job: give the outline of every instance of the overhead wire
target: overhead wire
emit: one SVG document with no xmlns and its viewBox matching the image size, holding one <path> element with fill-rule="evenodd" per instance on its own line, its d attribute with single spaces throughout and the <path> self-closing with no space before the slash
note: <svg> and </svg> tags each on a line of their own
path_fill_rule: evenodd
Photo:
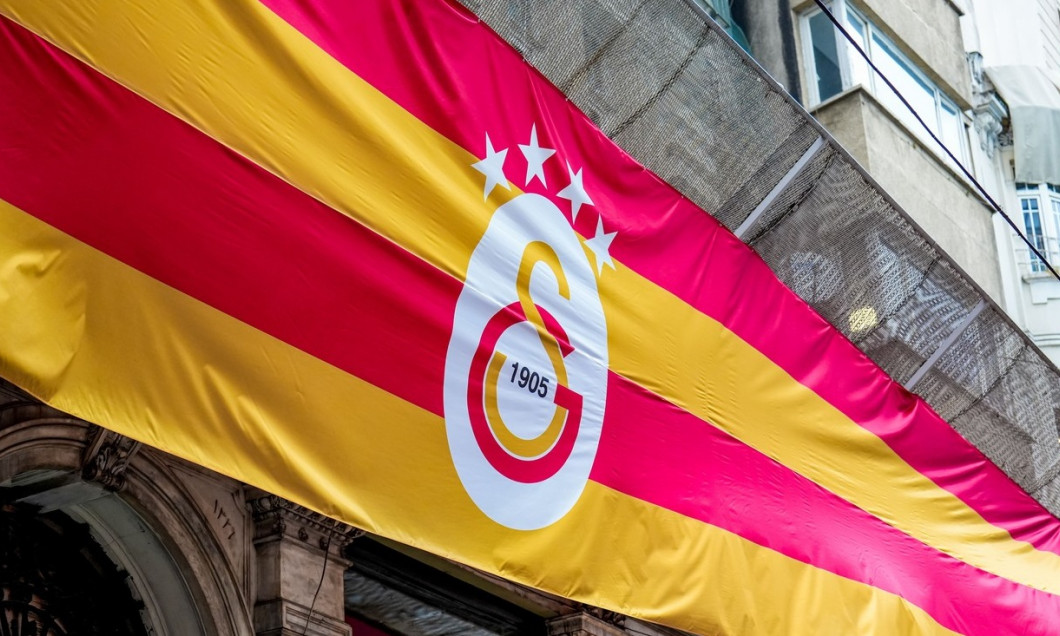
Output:
<svg viewBox="0 0 1060 636">
<path fill-rule="evenodd" d="M 936 134 L 906 98 L 875 64 L 864 49 L 841 23 L 826 5 L 824 0 L 814 0 L 816 4 L 838 30 L 866 62 L 872 70 L 894 93 L 929 135 L 975 187 L 988 203 L 1006 222 L 1055 278 L 1060 282 L 1060 274 L 1036 246 L 1021 230 L 1018 226 L 975 177 Z"/>
<path fill-rule="evenodd" d="M 326 542 L 323 547 L 324 559 L 322 570 L 308 613 L 306 617 L 306 621 L 300 636 L 306 636 L 314 613 L 316 603 L 324 581 L 326 577 L 331 543 L 334 532 L 333 530 L 328 532 Z"/>
</svg>

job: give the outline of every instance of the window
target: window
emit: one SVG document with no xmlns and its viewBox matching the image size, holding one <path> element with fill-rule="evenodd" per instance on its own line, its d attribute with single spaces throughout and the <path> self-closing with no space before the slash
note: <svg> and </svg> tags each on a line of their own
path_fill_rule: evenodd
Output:
<svg viewBox="0 0 1060 636">
<path fill-rule="evenodd" d="M 812 56 L 817 90 L 822 99 L 835 95 L 843 90 L 844 84 L 842 77 L 837 41 L 833 33 L 833 25 L 823 12 L 819 11 L 809 19 L 810 42 L 813 48 Z"/>
<path fill-rule="evenodd" d="M 740 26 L 736 24 L 732 14 L 732 6 L 733 0 L 692 0 L 698 5 L 704 9 L 743 49 L 749 53 L 751 52 L 746 36 Z"/>
<path fill-rule="evenodd" d="M 1045 242 L 1039 207 L 1039 200 L 1035 197 L 1021 197 L 1020 202 L 1023 215 L 1023 222 L 1025 234 L 1030 243 L 1042 253 L 1045 249 Z M 1030 261 L 1030 269 L 1034 272 L 1044 271 L 1044 265 L 1038 260 L 1033 257 Z"/>
<path fill-rule="evenodd" d="M 1060 262 L 1060 186 L 1049 184 L 1016 183 L 1017 193 L 1021 211 L 1023 231 L 1030 242 L 1055 265 Z M 1046 266 L 1025 247 L 1020 244 L 1018 250 L 1026 253 L 1026 259 L 1018 259 L 1026 263 L 1029 273 L 1036 274 L 1048 272 Z"/>
<path fill-rule="evenodd" d="M 873 62 L 914 108 L 931 130 L 961 162 L 967 164 L 968 156 L 965 125 L 962 114 L 955 102 L 949 98 L 899 50 L 897 46 L 845 0 L 833 0 L 830 4 L 831 11 Z M 865 60 L 836 28 L 823 12 L 817 9 L 805 14 L 802 19 L 802 31 L 811 105 L 822 102 L 853 86 L 861 85 L 913 133 L 922 139 L 933 151 L 938 148 L 894 92 L 872 72 Z"/>
<path fill-rule="evenodd" d="M 1060 264 L 1060 198 L 1056 197 L 1050 197 L 1050 202 L 1053 214 L 1053 227 L 1055 232 L 1054 239 L 1056 241 L 1053 253 L 1050 258 L 1050 262 L 1055 266 Z"/>
</svg>

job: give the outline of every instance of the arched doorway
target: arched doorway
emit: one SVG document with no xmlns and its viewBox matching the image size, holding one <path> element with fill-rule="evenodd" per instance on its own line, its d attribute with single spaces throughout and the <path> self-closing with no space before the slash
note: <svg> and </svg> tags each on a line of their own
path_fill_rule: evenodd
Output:
<svg viewBox="0 0 1060 636">
<path fill-rule="evenodd" d="M 254 633 L 247 603 L 251 563 L 231 557 L 248 553 L 249 539 L 228 525 L 241 530 L 239 486 L 220 479 L 216 488 L 208 489 L 173 470 L 179 461 L 139 445 L 18 395 L 6 404 L 0 382 L 0 523 L 0 562 L 9 564 L 11 584 L 0 590 L 0 636 L 49 636 L 63 634 L 149 634 L 153 636 L 249 636 Z M 106 591 L 98 600 L 81 602 L 70 592 L 46 594 L 35 592 L 52 578 L 90 581 L 89 565 L 103 578 L 121 581 L 122 589 L 96 580 L 79 587 Z M 70 630 L 73 619 L 60 620 L 59 609 L 78 600 L 76 615 L 116 614 L 123 618 L 117 625 L 103 621 L 98 629 L 88 622 Z M 227 532 L 230 549 L 219 541 L 218 530 Z M 84 561 L 77 576 L 67 570 L 79 560 Z M 43 555 L 39 563 L 27 559 L 25 553 Z M 223 500 L 231 490 L 232 504 Z M 32 543 L 34 535 L 47 543 Z M 63 582 L 62 589 L 79 586 Z M 203 499 L 217 497 L 217 504 Z M 35 569 L 43 574 L 28 576 Z"/>
<path fill-rule="evenodd" d="M 142 605 L 132 595 L 124 572 L 118 568 L 92 536 L 87 525 L 75 521 L 63 512 L 39 513 L 32 505 L 0 504 L 0 636 L 63 636 L 68 635 L 147 636 L 140 612 Z"/>
</svg>

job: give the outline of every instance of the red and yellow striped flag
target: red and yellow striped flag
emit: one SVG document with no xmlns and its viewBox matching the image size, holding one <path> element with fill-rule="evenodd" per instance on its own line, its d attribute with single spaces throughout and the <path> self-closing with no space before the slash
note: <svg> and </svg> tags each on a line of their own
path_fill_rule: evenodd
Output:
<svg viewBox="0 0 1060 636">
<path fill-rule="evenodd" d="M 138 0 L 0 0 L 0 373 L 49 404 L 352 524 L 554 593 L 693 631 L 733 633 L 1051 633 L 1060 625 L 1060 523 L 915 397 L 902 389 L 777 279 L 753 251 L 616 146 L 517 53 L 466 10 L 439 0 Z"/>
</svg>

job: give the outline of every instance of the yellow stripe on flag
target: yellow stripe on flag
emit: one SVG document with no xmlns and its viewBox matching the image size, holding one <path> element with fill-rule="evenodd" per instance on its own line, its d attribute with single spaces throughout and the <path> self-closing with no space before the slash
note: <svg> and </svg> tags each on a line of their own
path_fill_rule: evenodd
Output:
<svg viewBox="0 0 1060 636">
<path fill-rule="evenodd" d="M 469 167 L 478 159 L 434 131 L 371 87 L 258 3 L 250 1 L 173 3 L 166 0 L 70 0 L 42 3 L 31 0 L 0 0 L 1 12 L 307 192 L 462 280 L 471 251 L 483 233 L 492 210 L 518 192 L 496 189 L 487 203 L 481 197 L 481 175 Z M 616 262 L 616 271 L 606 270 L 600 288 L 607 318 L 612 369 L 719 427 L 841 497 L 929 545 L 984 570 L 1041 590 L 1060 593 L 1060 557 L 1015 539 L 912 468 L 879 439 L 793 379 L 753 347 L 669 293 Z M 189 453 L 230 438 L 224 423 L 254 420 L 258 396 L 251 386 L 224 386 L 200 369 L 188 368 L 198 382 L 167 376 L 164 381 L 212 404 L 208 438 L 197 428 L 189 432 Z M 272 455 L 255 454 L 238 465 L 244 479 L 254 482 L 272 462 L 281 461 L 276 449 L 330 444 L 331 449 L 365 447 L 311 439 L 298 421 L 281 418 Z M 125 412 L 120 420 L 144 427 L 128 434 L 153 444 L 163 436 L 151 413 Z M 75 395 L 51 403 L 83 415 L 97 387 L 87 376 Z M 182 341 L 221 341 L 220 335 L 205 333 L 184 334 L 177 343 L 169 333 L 156 335 L 179 356 Z M 334 468 L 347 466 L 351 459 L 332 449 Z M 362 399 L 356 408 L 393 409 Z M 900 494 L 880 484 L 900 485 Z M 380 391 L 362 383 L 360 392 Z"/>
<path fill-rule="evenodd" d="M 255 1 L 209 2 L 62 0 L 54 3 L 2 2 L 0 12 L 309 194 L 407 247 L 431 239 L 436 265 L 461 278 L 489 214 L 513 195 L 497 187 L 489 201 L 483 201 L 481 174 L 470 167 L 477 159 L 403 110 Z M 418 222 L 376 223 L 387 209 L 400 209 L 405 220 L 413 210 Z M 459 255 L 458 263 L 436 260 Z"/>
<path fill-rule="evenodd" d="M 658 620 L 687 617 L 686 629 L 732 633 L 852 633 L 870 625 L 880 633 L 949 634 L 924 612 L 899 597 L 797 561 L 712 526 L 645 503 L 591 482 L 573 512 L 551 527 L 530 533 L 507 529 L 487 519 L 465 494 L 451 463 L 442 420 L 185 295 L 105 255 L 0 200 L 0 320 L 13 355 L 0 358 L 0 375 L 24 384 L 57 407 L 371 531 L 567 596 Z M 254 377 L 264 368 L 278 380 L 276 390 L 263 391 Z M 793 597 L 792 590 L 814 590 L 813 598 Z M 416 530 L 429 520 L 431 536 Z M 608 519 L 639 522 L 600 523 Z"/>
<path fill-rule="evenodd" d="M 914 469 L 877 436 L 856 423 L 716 321 L 700 313 L 676 297 L 618 264 L 618 284 L 600 286 L 608 323 L 611 367 L 618 373 L 655 392 L 898 529 L 943 552 L 989 572 L 1047 592 L 1060 593 L 1060 556 L 1014 538 L 1005 530 L 989 523 L 961 500 Z M 657 316 L 668 317 L 661 325 Z"/>
</svg>

